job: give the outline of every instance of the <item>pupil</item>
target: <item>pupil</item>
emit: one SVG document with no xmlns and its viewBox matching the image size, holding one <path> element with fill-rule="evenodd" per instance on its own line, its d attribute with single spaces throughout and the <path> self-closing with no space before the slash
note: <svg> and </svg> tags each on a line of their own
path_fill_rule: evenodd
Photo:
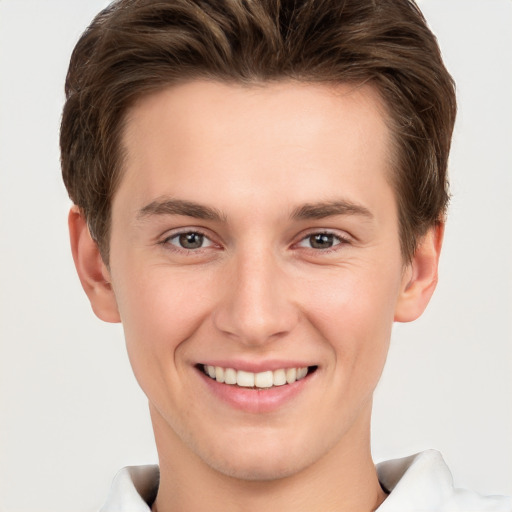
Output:
<svg viewBox="0 0 512 512">
<path fill-rule="evenodd" d="M 180 245 L 184 248 L 191 249 L 196 249 L 201 247 L 203 243 L 203 235 L 196 233 L 187 233 L 185 234 L 181 234 L 179 238 Z"/>
<path fill-rule="evenodd" d="M 333 243 L 333 235 L 329 234 L 317 234 L 310 237 L 310 243 L 313 248 L 322 249 L 328 248 L 332 247 Z"/>
</svg>

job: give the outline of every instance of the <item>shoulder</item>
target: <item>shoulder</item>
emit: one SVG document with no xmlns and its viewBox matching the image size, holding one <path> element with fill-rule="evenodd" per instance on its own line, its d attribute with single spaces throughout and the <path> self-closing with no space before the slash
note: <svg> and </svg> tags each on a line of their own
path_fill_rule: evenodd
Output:
<svg viewBox="0 0 512 512">
<path fill-rule="evenodd" d="M 434 450 L 427 451 L 404 458 L 382 462 L 376 466 L 381 484 L 391 492 L 388 497 L 379 508 L 377 512 L 416 512 L 512 512 L 512 497 L 500 496 L 483 496 L 477 493 L 454 487 L 452 475 L 440 453 Z"/>
</svg>

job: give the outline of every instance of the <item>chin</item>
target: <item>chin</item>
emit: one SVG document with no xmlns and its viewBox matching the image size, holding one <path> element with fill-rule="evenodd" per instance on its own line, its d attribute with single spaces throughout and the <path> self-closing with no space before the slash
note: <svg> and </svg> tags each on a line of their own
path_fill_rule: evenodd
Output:
<svg viewBox="0 0 512 512">
<path fill-rule="evenodd" d="M 236 479 L 248 481 L 273 481 L 289 477 L 301 472 L 312 464 L 321 454 L 309 453 L 304 447 L 309 444 L 284 442 L 283 439 L 275 439 L 266 443 L 264 435 L 252 443 L 247 441 L 243 443 L 232 442 L 227 449 L 217 449 L 207 454 L 196 452 L 209 467 L 222 474 Z"/>
<path fill-rule="evenodd" d="M 206 461 L 213 469 L 229 477 L 240 480 L 251 481 L 273 481 L 289 477 L 299 472 L 304 469 L 299 463 L 295 464 L 288 459 L 286 462 L 277 460 L 271 456 L 258 460 L 249 460 L 243 456 L 239 456 L 236 461 L 214 460 Z"/>
</svg>

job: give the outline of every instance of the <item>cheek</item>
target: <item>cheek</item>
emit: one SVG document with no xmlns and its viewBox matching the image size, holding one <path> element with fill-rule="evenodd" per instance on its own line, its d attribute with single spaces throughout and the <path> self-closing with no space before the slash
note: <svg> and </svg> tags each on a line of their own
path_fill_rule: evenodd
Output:
<svg viewBox="0 0 512 512">
<path fill-rule="evenodd" d="M 128 353 L 138 379 L 141 372 L 150 373 L 160 368 L 162 374 L 172 375 L 168 367 L 176 361 L 175 352 L 180 349 L 180 345 L 194 334 L 208 314 L 211 298 L 204 292 L 212 288 L 200 277 L 181 274 L 168 267 L 161 265 L 133 271 L 121 282 L 116 283 L 115 289 L 124 330 Z M 151 372 L 145 370 L 151 367 Z"/>
<path fill-rule="evenodd" d="M 333 353 L 333 360 L 340 371 L 337 378 L 347 385 L 359 387 L 367 383 L 376 384 L 386 359 L 393 322 L 395 306 L 400 287 L 399 273 L 393 268 L 371 272 L 353 269 L 336 269 L 329 278 L 316 283 L 310 283 L 304 296 L 306 300 L 304 310 L 309 317 L 309 321 L 322 336 L 324 342 Z"/>
<path fill-rule="evenodd" d="M 400 275 L 396 268 L 382 268 L 377 265 L 373 266 L 367 264 L 341 268 L 336 268 L 322 275 L 303 277 L 297 281 L 301 283 L 301 292 L 304 313 L 310 316 L 311 321 L 336 330 L 340 333 L 358 332 L 362 334 L 367 331 L 392 324 L 394 315 L 395 306 L 400 288 Z"/>
</svg>

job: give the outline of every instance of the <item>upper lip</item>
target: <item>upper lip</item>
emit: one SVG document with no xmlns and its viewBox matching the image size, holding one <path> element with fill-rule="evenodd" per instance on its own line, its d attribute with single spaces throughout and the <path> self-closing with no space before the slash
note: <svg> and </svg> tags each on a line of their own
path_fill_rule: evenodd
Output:
<svg viewBox="0 0 512 512">
<path fill-rule="evenodd" d="M 260 361 L 234 360 L 220 360 L 217 359 L 213 360 L 205 360 L 198 364 L 203 365 L 207 365 L 225 368 L 231 368 L 238 370 L 255 373 L 267 371 L 272 371 L 280 369 L 297 368 L 316 366 L 310 362 L 291 360 L 272 360 Z"/>
</svg>

